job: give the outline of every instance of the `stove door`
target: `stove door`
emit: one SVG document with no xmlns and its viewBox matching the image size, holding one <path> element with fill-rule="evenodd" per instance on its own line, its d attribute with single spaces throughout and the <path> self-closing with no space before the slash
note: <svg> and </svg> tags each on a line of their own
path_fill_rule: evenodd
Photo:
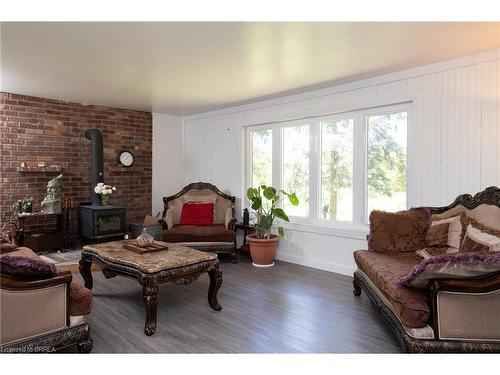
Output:
<svg viewBox="0 0 500 375">
<path fill-rule="evenodd" d="M 94 212 L 94 237 L 97 238 L 112 236 L 125 235 L 126 222 L 125 213 L 123 210 L 98 210 Z"/>
</svg>

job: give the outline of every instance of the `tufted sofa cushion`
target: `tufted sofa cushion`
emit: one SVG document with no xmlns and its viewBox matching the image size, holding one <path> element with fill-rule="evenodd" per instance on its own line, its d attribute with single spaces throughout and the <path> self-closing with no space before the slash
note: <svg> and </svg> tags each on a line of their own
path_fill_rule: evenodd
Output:
<svg viewBox="0 0 500 375">
<path fill-rule="evenodd" d="M 183 225 L 176 225 L 171 229 L 161 231 L 161 241 L 174 243 L 195 242 L 233 242 L 235 237 L 235 232 L 225 228 L 225 224 L 217 224 L 213 225 L 207 226 Z"/>
<path fill-rule="evenodd" d="M 415 265 L 419 264 L 420 260 L 412 253 L 383 253 L 364 250 L 359 250 L 354 253 L 354 258 L 357 265 L 384 294 L 391 303 L 396 313 L 405 326 L 412 328 L 421 328 L 426 326 L 429 318 L 430 311 L 427 301 L 427 295 L 425 290 L 398 286 L 396 280 L 411 271 Z"/>
</svg>

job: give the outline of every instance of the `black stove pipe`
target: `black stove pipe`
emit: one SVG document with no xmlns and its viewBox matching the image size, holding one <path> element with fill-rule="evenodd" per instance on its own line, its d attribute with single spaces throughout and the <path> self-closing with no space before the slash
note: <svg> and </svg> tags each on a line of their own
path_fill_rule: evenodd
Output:
<svg viewBox="0 0 500 375">
<path fill-rule="evenodd" d="M 92 142 L 91 161 L 91 172 L 92 194 L 92 205 L 102 205 L 101 200 L 99 195 L 94 192 L 94 188 L 99 182 L 103 182 L 103 141 L 101 132 L 97 129 L 87 129 L 84 136 Z"/>
</svg>

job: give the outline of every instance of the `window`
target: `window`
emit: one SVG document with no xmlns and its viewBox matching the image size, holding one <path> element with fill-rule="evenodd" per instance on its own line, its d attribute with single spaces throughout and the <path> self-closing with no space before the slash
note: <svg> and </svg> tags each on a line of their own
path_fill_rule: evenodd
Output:
<svg viewBox="0 0 500 375">
<path fill-rule="evenodd" d="M 321 133 L 321 207 L 320 218 L 327 220 L 352 221 L 353 215 L 353 196 L 352 192 L 353 182 L 353 119 L 346 119 L 334 121 L 320 121 Z"/>
<path fill-rule="evenodd" d="M 251 131 L 252 157 L 252 181 L 251 186 L 259 186 L 263 184 L 268 185 L 272 185 L 272 129 L 259 130 Z"/>
<path fill-rule="evenodd" d="M 381 209 L 387 211 L 397 211 L 407 209 L 407 187 L 408 183 L 407 168 L 408 149 L 407 140 L 409 104 L 351 112 L 276 123 L 247 128 L 248 149 L 247 186 L 272 185 L 278 189 L 296 193 L 300 202 L 299 206 L 292 206 L 284 199 L 283 208 L 292 220 L 311 222 L 326 225 L 337 222 L 363 224 L 368 222 L 369 213 L 374 209 Z"/>
<path fill-rule="evenodd" d="M 290 216 L 306 217 L 309 213 L 309 166 L 310 150 L 309 125 L 294 126 L 284 127 L 282 132 L 283 146 L 283 179 L 282 186 L 284 191 L 291 192 L 295 192 L 300 202 L 298 206 L 293 206 L 285 199 L 284 204 L 285 212 Z"/>
<path fill-rule="evenodd" d="M 406 209 L 407 178 L 406 173 L 407 143 L 407 112 L 398 112 L 371 116 L 367 116 L 368 136 L 367 169 L 367 206 L 368 214 L 375 209 L 379 209 L 387 211 L 398 211 Z"/>
</svg>

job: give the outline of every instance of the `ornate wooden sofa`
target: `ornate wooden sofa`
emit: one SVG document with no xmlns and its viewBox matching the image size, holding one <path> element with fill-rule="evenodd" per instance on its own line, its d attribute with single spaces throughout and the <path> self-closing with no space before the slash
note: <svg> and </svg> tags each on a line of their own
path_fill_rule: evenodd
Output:
<svg viewBox="0 0 500 375">
<path fill-rule="evenodd" d="M 218 253 L 226 253 L 230 254 L 232 263 L 236 263 L 236 238 L 234 226 L 235 222 L 234 213 L 235 197 L 225 194 L 212 184 L 201 182 L 186 185 L 181 191 L 174 195 L 163 198 L 164 206 L 163 217 L 160 221 L 162 228 L 160 239 L 165 242 L 179 243 L 203 251 L 212 251 Z M 215 199 L 215 215 L 213 225 L 208 226 L 180 225 L 180 220 L 183 204 L 187 202 L 185 198 L 187 196 L 195 197 L 198 201 L 202 201 L 206 199 Z"/>
<path fill-rule="evenodd" d="M 480 278 L 454 279 L 432 279 L 428 289 L 421 289 L 397 286 L 396 279 L 406 274 L 421 261 L 411 253 L 390 254 L 364 250 L 357 250 L 354 255 L 358 268 L 354 273 L 353 290 L 354 295 L 358 296 L 365 291 L 375 309 L 379 311 L 396 335 L 405 352 L 500 352 L 500 271 Z M 473 196 L 466 194 L 459 196 L 450 206 L 430 208 L 433 216 L 437 219 L 450 217 L 464 211 L 472 218 L 492 228 L 500 230 L 500 189 L 491 187 Z"/>
<path fill-rule="evenodd" d="M 41 278 L 37 279 L 12 276 L 0 271 L 0 353 L 22 353 L 53 352 L 76 344 L 79 352 L 90 352 L 92 348 L 92 341 L 89 334 L 89 327 L 85 320 L 85 315 L 90 312 L 92 299 L 90 291 L 73 281 L 70 271 L 62 271 L 49 278 Z M 13 257 L 39 257 L 32 250 L 26 247 L 18 247 L 1 256 L 7 255 Z M 1 243 L 3 247 L 9 244 Z"/>
</svg>

